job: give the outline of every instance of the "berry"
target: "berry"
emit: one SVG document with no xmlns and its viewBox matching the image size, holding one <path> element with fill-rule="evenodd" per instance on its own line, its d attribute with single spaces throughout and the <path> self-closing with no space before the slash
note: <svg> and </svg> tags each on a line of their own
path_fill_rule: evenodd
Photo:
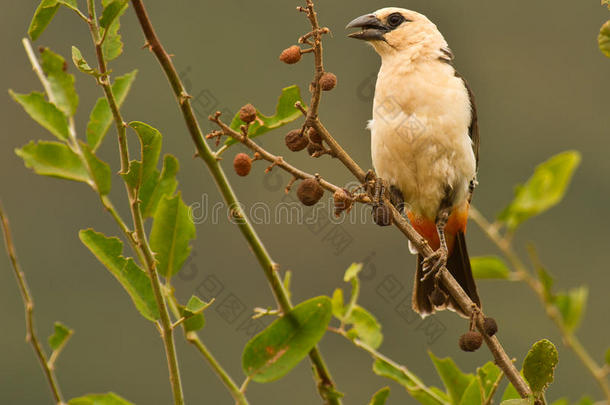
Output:
<svg viewBox="0 0 610 405">
<path fill-rule="evenodd" d="M 437 285 L 434 290 L 431 293 L 429 297 L 431 302 L 433 303 L 433 305 L 438 307 L 442 306 L 446 303 L 447 297 L 447 296 Z"/>
<path fill-rule="evenodd" d="M 236 173 L 240 176 L 247 176 L 251 170 L 252 164 L 252 160 L 246 153 L 240 153 L 235 156 L 233 163 L 234 169 Z"/>
<path fill-rule="evenodd" d="M 251 104 L 245 104 L 239 111 L 239 118 L 243 121 L 247 123 L 249 123 L 253 122 L 256 118 L 256 112 L 257 114 L 255 107 Z"/>
<path fill-rule="evenodd" d="M 459 347 L 464 351 L 471 352 L 475 351 L 480 348 L 482 344 L 483 338 L 482 334 L 476 331 L 470 331 L 460 336 L 459 341 Z"/>
<path fill-rule="evenodd" d="M 320 86 L 323 91 L 329 91 L 333 89 L 336 85 L 337 83 L 337 78 L 334 74 L 329 72 L 325 72 L 321 77 L 319 81 Z"/>
<path fill-rule="evenodd" d="M 310 156 L 313 156 L 314 154 L 314 153 L 322 151 L 324 149 L 322 145 L 321 144 L 313 143 L 310 142 L 308 146 L 307 147 L 307 151 Z"/>
<path fill-rule="evenodd" d="M 322 145 L 322 138 L 314 127 L 310 127 L 308 131 L 309 140 L 313 143 Z"/>
<path fill-rule="evenodd" d="M 373 219 L 376 224 L 380 226 L 386 226 L 391 225 L 392 221 L 392 214 L 390 208 L 386 205 L 382 204 L 374 206 L 372 211 Z"/>
<path fill-rule="evenodd" d="M 349 211 L 351 208 L 353 200 L 350 192 L 344 189 L 338 189 L 333 196 L 335 211 L 335 216 L 339 217 L 340 214 L 344 211 Z"/>
<path fill-rule="evenodd" d="M 307 137 L 301 134 L 301 130 L 296 129 L 289 132 L 285 137 L 285 143 L 288 148 L 292 151 L 297 152 L 295 151 L 300 151 L 307 147 L 309 143 Z"/>
<path fill-rule="evenodd" d="M 490 337 L 496 334 L 498 330 L 498 327 L 496 322 L 494 318 L 489 317 L 485 317 L 484 319 L 483 326 L 484 331 L 486 335 L 490 336 Z"/>
<path fill-rule="evenodd" d="M 279 58 L 281 61 L 287 64 L 294 64 L 300 61 L 301 57 L 301 51 L 299 47 L 300 46 L 294 45 L 290 47 L 283 50 Z"/>
<path fill-rule="evenodd" d="M 311 206 L 315 204 L 323 197 L 324 191 L 316 179 L 309 178 L 302 181 L 299 186 L 297 190 L 297 197 L 303 204 L 307 206 Z"/>
</svg>

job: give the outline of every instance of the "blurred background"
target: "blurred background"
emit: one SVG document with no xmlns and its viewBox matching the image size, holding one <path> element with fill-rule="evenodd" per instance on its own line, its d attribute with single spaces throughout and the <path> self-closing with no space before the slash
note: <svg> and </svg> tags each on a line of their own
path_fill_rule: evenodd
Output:
<svg viewBox="0 0 610 405">
<path fill-rule="evenodd" d="M 598 51 L 596 39 L 600 26 L 610 15 L 598 2 L 491 2 L 482 0 L 385 2 L 376 0 L 318 1 L 320 22 L 334 32 L 325 39 L 326 69 L 338 75 L 338 88 L 324 95 L 320 114 L 326 126 L 364 168 L 370 167 L 369 133 L 364 127 L 371 114 L 373 85 L 380 60 L 368 45 L 346 38 L 343 26 L 355 17 L 392 4 L 420 11 L 437 24 L 456 56 L 455 65 L 476 93 L 481 135 L 480 184 L 473 203 L 488 217 L 493 217 L 511 200 L 515 184 L 525 181 L 538 163 L 561 151 L 574 148 L 582 153 L 583 161 L 562 204 L 524 224 L 514 240 L 518 247 L 533 241 L 559 289 L 588 284 L 591 296 L 578 336 L 599 362 L 610 343 L 608 318 L 610 167 L 609 60 Z M 39 335 L 46 340 L 56 319 L 76 330 L 57 364 L 57 375 L 67 399 L 90 392 L 114 391 L 137 404 L 170 404 L 171 396 L 162 344 L 155 327 L 138 314 L 124 290 L 78 240 L 78 230 L 89 227 L 113 236 L 119 233 L 92 191 L 82 184 L 34 175 L 13 152 L 33 139 L 52 139 L 9 98 L 8 88 L 23 93 L 41 89 L 20 44 L 38 2 L 13 2 L 1 12 L 0 37 L 5 62 L 0 64 L 1 105 L 0 196 L 11 221 L 16 248 L 36 303 L 36 319 Z M 201 337 L 235 379 L 242 381 L 241 353 L 251 331 L 246 326 L 252 308 L 274 305 L 262 272 L 235 226 L 229 224 L 221 205 L 218 221 L 212 219 L 212 207 L 222 200 L 201 161 L 192 158 L 194 149 L 165 78 L 152 54 L 141 49 L 144 39 L 132 9 L 121 20 L 125 54 L 110 65 L 114 76 L 136 69 L 140 72 L 122 109 L 125 120 L 143 120 L 163 132 L 163 151 L 179 157 L 181 168 L 178 176 L 185 201 L 210 214 L 199 223 L 192 258 L 174 284 L 181 298 L 216 296 L 217 304 L 209 309 Z M 466 323 L 450 312 L 435 316 L 434 333 L 409 311 L 400 311 L 401 301 L 409 302 L 414 265 L 405 240 L 394 228 L 380 228 L 369 223 L 331 224 L 323 214 L 317 227 L 293 224 L 260 224 L 255 227 L 277 263 L 293 272 L 293 300 L 297 302 L 347 286 L 342 280 L 344 271 L 353 261 L 365 261 L 360 302 L 383 324 L 384 342 L 379 350 L 408 367 L 430 385 L 441 385 L 426 352 L 453 357 L 463 370 L 471 372 L 491 358 L 487 348 L 468 355 L 457 348 L 457 337 L 467 329 Z M 228 0 L 223 2 L 146 1 L 152 22 L 185 81 L 204 129 L 210 129 L 206 116 L 213 110 L 233 112 L 248 101 L 270 115 L 282 87 L 298 83 L 305 97 L 312 70 L 310 54 L 298 65 L 288 66 L 278 61 L 278 54 L 309 29 L 306 19 L 294 10 L 298 2 Z M 566 347 L 532 292 L 521 283 L 478 281 L 486 312 L 498 319 L 500 340 L 519 365 L 532 342 L 547 337 L 558 345 L 560 361 L 548 398 L 568 397 L 573 402 L 585 394 L 601 400 L 601 392 L 582 364 Z M 24 342 L 23 306 L 4 248 L 0 253 L 0 404 L 51 404 L 49 390 L 30 346 Z M 339 336 L 328 334 L 319 344 L 346 404 L 366 404 L 375 391 L 388 384 L 392 389 L 388 404 L 415 404 L 402 387 L 371 373 L 372 359 Z M 77 71 L 69 60 L 70 46 L 76 44 L 91 63 L 94 56 L 87 27 L 68 10 L 62 9 L 35 45 L 48 46 L 68 59 L 81 99 L 76 124 L 82 138 L 92 105 L 102 94 L 91 78 Z M 177 343 L 187 403 L 231 404 L 232 400 L 212 371 L 178 332 Z M 264 385 L 251 383 L 247 393 L 253 404 L 319 404 L 308 361 L 304 361 L 284 379 Z M 258 201 L 274 205 L 295 198 L 282 193 L 289 176 L 277 171 L 264 175 L 265 164 L 255 164 L 251 175 L 239 179 L 230 168 L 237 146 L 225 153 L 224 165 L 239 197 L 248 208 Z M 327 156 L 314 161 L 304 154 L 290 154 L 291 162 L 341 184 L 352 181 L 348 171 Z M 493 254 L 494 249 L 473 223 L 468 236 L 470 255 Z M 113 127 L 99 152 L 117 172 L 119 165 Z M 261 138 L 265 147 L 287 157 L 282 129 Z M 111 197 L 125 219 L 129 217 L 123 188 L 115 175 Z M 400 293 L 390 299 L 384 295 L 390 282 Z M 236 303 L 231 314 L 218 309 L 222 303 Z"/>
</svg>

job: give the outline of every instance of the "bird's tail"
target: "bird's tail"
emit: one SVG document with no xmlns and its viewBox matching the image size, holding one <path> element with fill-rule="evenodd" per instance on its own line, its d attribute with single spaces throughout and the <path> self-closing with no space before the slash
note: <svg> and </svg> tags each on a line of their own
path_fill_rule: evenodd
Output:
<svg viewBox="0 0 610 405">
<path fill-rule="evenodd" d="M 464 317 L 468 317 L 456 301 L 450 295 L 439 282 L 439 286 L 449 298 L 443 306 L 435 306 L 431 301 L 430 296 L 435 287 L 434 277 L 430 277 L 422 282 L 421 279 L 424 275 L 422 267 L 423 258 L 419 253 L 417 256 L 417 267 L 415 275 L 412 304 L 413 310 L 420 314 L 422 317 L 434 313 L 436 309 L 443 309 L 447 308 L 456 312 Z M 474 303 L 481 306 L 475 282 L 473 277 L 468 254 L 466 247 L 464 232 L 460 231 L 456 234 L 454 244 L 449 254 L 446 266 L 448 270 Z"/>
</svg>

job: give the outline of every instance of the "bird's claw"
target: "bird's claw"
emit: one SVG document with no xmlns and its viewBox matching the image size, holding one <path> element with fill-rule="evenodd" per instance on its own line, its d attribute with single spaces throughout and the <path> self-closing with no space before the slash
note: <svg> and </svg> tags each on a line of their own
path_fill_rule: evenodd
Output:
<svg viewBox="0 0 610 405">
<path fill-rule="evenodd" d="M 423 259 L 422 264 L 422 270 L 424 274 L 420 281 L 424 281 L 432 276 L 436 275 L 441 268 L 446 265 L 448 257 L 448 251 L 443 247 L 441 247 L 429 256 Z"/>
</svg>

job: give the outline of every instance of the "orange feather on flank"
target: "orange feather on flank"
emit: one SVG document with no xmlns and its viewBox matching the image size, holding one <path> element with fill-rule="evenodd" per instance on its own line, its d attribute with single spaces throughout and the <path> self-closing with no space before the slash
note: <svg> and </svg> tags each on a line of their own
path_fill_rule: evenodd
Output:
<svg viewBox="0 0 610 405">
<path fill-rule="evenodd" d="M 454 208 L 445 227 L 445 235 L 449 254 L 451 254 L 455 240 L 455 235 L 459 232 L 465 233 L 467 224 L 469 204 L 466 202 L 463 206 Z M 426 239 L 433 250 L 437 250 L 440 246 L 440 242 L 436 226 L 435 219 L 429 219 L 419 215 L 417 215 L 408 210 L 407 215 L 413 227 L 420 235 Z"/>
</svg>

